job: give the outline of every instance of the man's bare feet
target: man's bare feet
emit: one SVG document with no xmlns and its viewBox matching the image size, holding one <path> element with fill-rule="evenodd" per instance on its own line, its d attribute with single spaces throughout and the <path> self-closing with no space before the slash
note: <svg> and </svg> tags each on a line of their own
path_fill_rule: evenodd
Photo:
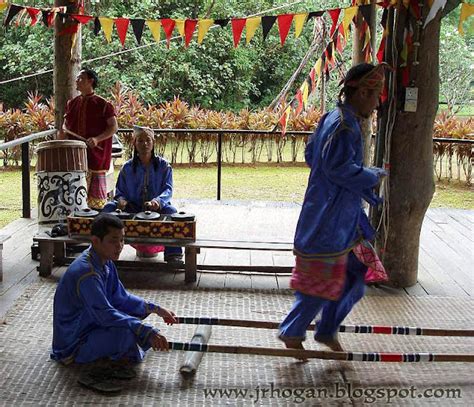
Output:
<svg viewBox="0 0 474 407">
<path fill-rule="evenodd" d="M 290 349 L 298 349 L 303 350 L 305 349 L 303 345 L 301 340 L 295 339 L 288 339 L 280 337 L 279 338 L 283 343 L 284 341 L 285 346 Z M 305 358 L 295 358 L 298 360 L 302 362 L 306 362 L 309 360 Z"/>
<path fill-rule="evenodd" d="M 331 349 L 333 351 L 340 352 L 344 352 L 344 350 L 342 346 L 339 341 L 337 336 L 318 336 L 314 338 L 317 342 L 325 345 Z"/>
</svg>

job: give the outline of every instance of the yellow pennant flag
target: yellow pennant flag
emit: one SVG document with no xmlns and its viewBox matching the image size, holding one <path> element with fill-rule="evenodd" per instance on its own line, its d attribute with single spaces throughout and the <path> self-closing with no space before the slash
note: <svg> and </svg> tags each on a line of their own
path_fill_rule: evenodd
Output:
<svg viewBox="0 0 474 407">
<path fill-rule="evenodd" d="M 0 12 L 7 8 L 9 6 L 7 5 L 9 4 L 5 3 L 0 2 Z"/>
<path fill-rule="evenodd" d="M 152 34 L 152 35 L 156 42 L 160 42 L 161 36 L 161 30 L 160 32 L 161 22 L 158 20 L 146 20 L 146 23 L 150 30 Z"/>
<path fill-rule="evenodd" d="M 320 57 L 315 64 L 315 67 L 314 65 L 316 76 L 318 77 L 318 81 L 321 75 L 322 65 L 322 60 Z"/>
<path fill-rule="evenodd" d="M 296 14 L 294 15 L 295 27 L 295 38 L 297 38 L 299 37 L 301 33 L 305 23 L 308 16 L 308 13 L 303 13 L 301 14 Z"/>
<path fill-rule="evenodd" d="M 353 20 L 358 11 L 358 6 L 355 6 L 344 9 L 344 14 L 342 20 L 343 29 L 345 33 L 346 33 L 349 26 Z"/>
<path fill-rule="evenodd" d="M 309 90 L 307 81 L 306 80 L 300 88 L 302 96 L 303 106 L 306 107 L 308 99 L 309 94 Z"/>
<path fill-rule="evenodd" d="M 474 14 L 474 4 L 463 3 L 461 9 L 460 17 L 459 21 L 458 30 L 460 34 L 460 35 L 464 35 L 463 24 L 464 21 L 469 17 Z M 472 28 L 472 24 L 470 28 L 471 30 Z"/>
<path fill-rule="evenodd" d="M 261 17 L 254 17 L 252 18 L 248 18 L 246 21 L 246 44 L 248 44 L 251 40 L 255 34 L 256 31 L 258 27 L 261 23 Z"/>
<path fill-rule="evenodd" d="M 205 36 L 210 28 L 214 23 L 214 19 L 202 19 L 198 20 L 198 43 L 201 44 Z"/>
<path fill-rule="evenodd" d="M 104 32 L 107 42 L 111 42 L 111 38 L 114 22 L 114 20 L 110 18 L 106 17 L 99 17 L 99 20 L 101 24 L 101 26 Z"/>
<path fill-rule="evenodd" d="M 185 35 L 185 20 L 181 19 L 175 19 L 175 26 L 179 33 L 182 37 Z"/>
</svg>

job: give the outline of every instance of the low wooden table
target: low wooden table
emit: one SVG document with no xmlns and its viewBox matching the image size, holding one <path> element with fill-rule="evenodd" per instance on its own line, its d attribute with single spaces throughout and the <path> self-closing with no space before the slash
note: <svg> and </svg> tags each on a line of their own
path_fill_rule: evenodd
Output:
<svg viewBox="0 0 474 407">
<path fill-rule="evenodd" d="M 244 250 L 285 251 L 292 251 L 293 247 L 293 243 L 279 242 L 255 242 L 223 240 L 197 239 L 196 241 L 169 239 L 134 238 L 125 237 L 125 244 L 136 243 L 168 246 L 183 247 L 185 254 L 185 263 L 184 267 L 185 275 L 185 282 L 191 283 L 196 281 L 197 277 L 197 269 L 205 270 L 238 271 L 244 271 L 268 273 L 287 273 L 291 272 L 291 267 L 260 266 L 230 266 L 220 265 L 216 266 L 208 265 L 197 265 L 197 256 L 201 248 Z M 50 275 L 54 265 L 58 266 L 68 264 L 71 259 L 66 258 L 66 245 L 80 244 L 90 240 L 85 236 L 80 238 L 58 237 L 53 238 L 45 233 L 40 233 L 32 239 L 39 244 L 40 262 L 38 269 L 40 276 L 46 277 Z M 130 261 L 115 261 L 118 267 L 130 263 Z M 146 267 L 151 268 L 154 263 L 146 262 Z M 160 264 L 163 268 L 170 267 L 164 264 Z"/>
</svg>

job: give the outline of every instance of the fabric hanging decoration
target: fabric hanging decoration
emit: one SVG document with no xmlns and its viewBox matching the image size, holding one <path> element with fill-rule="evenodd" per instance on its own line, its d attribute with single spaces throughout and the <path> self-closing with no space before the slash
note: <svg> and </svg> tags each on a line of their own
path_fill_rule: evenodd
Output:
<svg viewBox="0 0 474 407">
<path fill-rule="evenodd" d="M 4 21 L 4 26 L 7 27 L 13 19 L 23 8 L 24 7 L 20 6 L 12 4 L 9 8 L 8 11 L 7 15 Z"/>
<path fill-rule="evenodd" d="M 307 20 L 308 16 L 308 13 L 299 13 L 301 14 L 296 14 L 294 15 L 295 27 L 295 38 L 298 38 L 300 35 L 303 29 L 304 25 Z"/>
<path fill-rule="evenodd" d="M 185 47 L 188 47 L 193 35 L 198 22 L 198 20 L 196 19 L 187 19 L 185 22 Z"/>
<path fill-rule="evenodd" d="M 384 59 L 384 53 L 386 44 L 387 34 L 388 34 L 387 29 L 388 9 L 384 9 L 382 15 L 381 22 L 380 24 L 382 25 L 383 29 L 382 37 L 380 43 L 379 48 L 377 52 L 377 59 L 380 64 Z"/>
<path fill-rule="evenodd" d="M 433 4 L 431 6 L 430 10 L 423 26 L 423 29 L 426 28 L 427 24 L 434 19 L 440 10 L 443 10 L 447 2 L 447 0 L 434 0 Z"/>
<path fill-rule="evenodd" d="M 115 20 L 115 24 L 120 41 L 123 47 L 125 46 L 125 42 L 128 28 L 130 21 L 128 18 L 116 18 Z"/>
<path fill-rule="evenodd" d="M 161 24 L 165 33 L 165 34 L 167 41 L 167 47 L 169 48 L 171 38 L 173 31 L 175 27 L 175 20 L 171 19 L 161 19 Z"/>
<path fill-rule="evenodd" d="M 249 43 L 254 36 L 257 29 L 260 26 L 262 18 L 260 17 L 251 17 L 253 18 L 248 18 L 246 21 L 246 44 L 250 44 Z"/>
<path fill-rule="evenodd" d="M 313 67 L 310 71 L 309 75 L 311 83 L 311 91 L 312 93 L 315 89 L 316 85 L 316 74 L 315 67 Z"/>
<path fill-rule="evenodd" d="M 132 27 L 132 29 L 138 45 L 140 45 L 144 29 L 145 21 L 144 19 L 130 19 L 130 23 Z"/>
<path fill-rule="evenodd" d="M 100 33 L 101 29 L 101 25 L 100 21 L 98 17 L 97 16 L 94 20 L 94 27 L 93 31 L 96 36 Z"/>
<path fill-rule="evenodd" d="M 243 29 L 244 29 L 246 22 L 246 18 L 236 18 L 231 20 L 232 29 L 234 46 L 235 49 L 238 45 L 240 41 Z"/>
<path fill-rule="evenodd" d="M 330 31 L 330 35 L 328 36 L 332 37 L 336 28 L 341 10 L 342 9 L 333 9 L 328 11 L 332 21 L 332 25 Z"/>
<path fill-rule="evenodd" d="M 183 19 L 175 19 L 175 27 L 182 38 L 185 34 L 185 20 Z"/>
<path fill-rule="evenodd" d="M 264 16 L 262 17 L 262 21 L 263 39 L 265 40 L 267 37 L 276 20 L 276 16 Z"/>
<path fill-rule="evenodd" d="M 111 37 L 113 28 L 114 20 L 110 18 L 106 17 L 99 17 L 100 23 L 106 39 L 110 44 L 111 40 Z"/>
<path fill-rule="evenodd" d="M 40 12 L 40 9 L 35 8 L 31 7 L 27 7 L 26 10 L 31 19 L 31 26 L 35 26 L 37 24 L 38 20 L 38 16 Z"/>
<path fill-rule="evenodd" d="M 69 15 L 76 21 L 81 24 L 86 24 L 93 19 L 93 17 L 88 15 L 74 14 Z"/>
<path fill-rule="evenodd" d="M 6 3 L 2 3 L 4 2 L 0 3 L 0 12 L 1 12 L 7 8 L 8 6 L 8 4 Z"/>
<path fill-rule="evenodd" d="M 149 28 L 155 41 L 159 43 L 161 39 L 161 32 L 160 28 L 162 24 L 159 20 L 146 20 L 146 24 Z"/>
<path fill-rule="evenodd" d="M 358 10 L 358 6 L 352 6 L 354 7 L 350 7 L 343 10 L 342 25 L 344 33 L 345 31 L 346 33 L 348 29 L 354 18 L 357 14 Z"/>
<path fill-rule="evenodd" d="M 321 16 L 325 13 L 324 9 L 323 11 L 319 11 L 311 12 L 308 14 L 308 20 L 312 18 L 322 17 Z"/>
<path fill-rule="evenodd" d="M 363 5 L 359 6 L 359 10 L 361 13 L 366 23 L 370 25 L 370 22 L 372 18 L 372 8 L 370 4 L 368 5 Z"/>
<path fill-rule="evenodd" d="M 286 134 L 288 121 L 291 111 L 291 106 L 289 105 L 285 110 L 279 121 L 281 128 L 281 134 L 283 138 Z"/>
<path fill-rule="evenodd" d="M 297 105 L 295 111 L 295 116 L 297 116 L 302 112 L 303 108 L 303 100 L 301 88 L 299 90 L 298 88 L 296 95 L 295 94 L 295 98 Z"/>
<path fill-rule="evenodd" d="M 209 30 L 212 25 L 214 24 L 214 20 L 212 19 L 200 19 L 198 22 L 198 44 L 201 44 L 205 36 Z"/>
<path fill-rule="evenodd" d="M 474 4 L 471 4 L 463 3 L 461 9 L 460 18 L 458 27 L 458 31 L 463 37 L 464 33 L 463 26 L 463 22 L 469 17 L 474 14 Z"/>
<path fill-rule="evenodd" d="M 284 15 L 279 15 L 277 18 L 279 30 L 281 45 L 282 47 L 284 44 L 292 24 L 294 14 L 282 14 Z"/>
</svg>

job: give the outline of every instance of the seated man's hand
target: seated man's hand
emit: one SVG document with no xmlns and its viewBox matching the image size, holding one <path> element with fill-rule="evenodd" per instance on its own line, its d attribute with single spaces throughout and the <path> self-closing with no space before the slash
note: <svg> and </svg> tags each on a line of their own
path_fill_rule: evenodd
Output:
<svg viewBox="0 0 474 407">
<path fill-rule="evenodd" d="M 155 332 L 151 334 L 149 339 L 151 347 L 156 351 L 159 350 L 164 351 L 168 351 L 169 347 L 167 339 L 162 335 Z"/>
<path fill-rule="evenodd" d="M 160 203 L 159 202 L 155 200 L 150 200 L 152 201 L 146 201 L 144 205 L 146 210 L 157 211 L 159 211 L 160 207 Z"/>
<path fill-rule="evenodd" d="M 128 203 L 125 199 L 121 198 L 120 198 L 117 203 L 117 209 L 124 210 Z"/>
<path fill-rule="evenodd" d="M 162 308 L 160 307 L 156 312 L 157 315 L 163 318 L 164 322 L 168 324 L 169 325 L 173 325 L 171 324 L 177 323 L 177 321 L 175 313 L 164 308 Z"/>
</svg>

